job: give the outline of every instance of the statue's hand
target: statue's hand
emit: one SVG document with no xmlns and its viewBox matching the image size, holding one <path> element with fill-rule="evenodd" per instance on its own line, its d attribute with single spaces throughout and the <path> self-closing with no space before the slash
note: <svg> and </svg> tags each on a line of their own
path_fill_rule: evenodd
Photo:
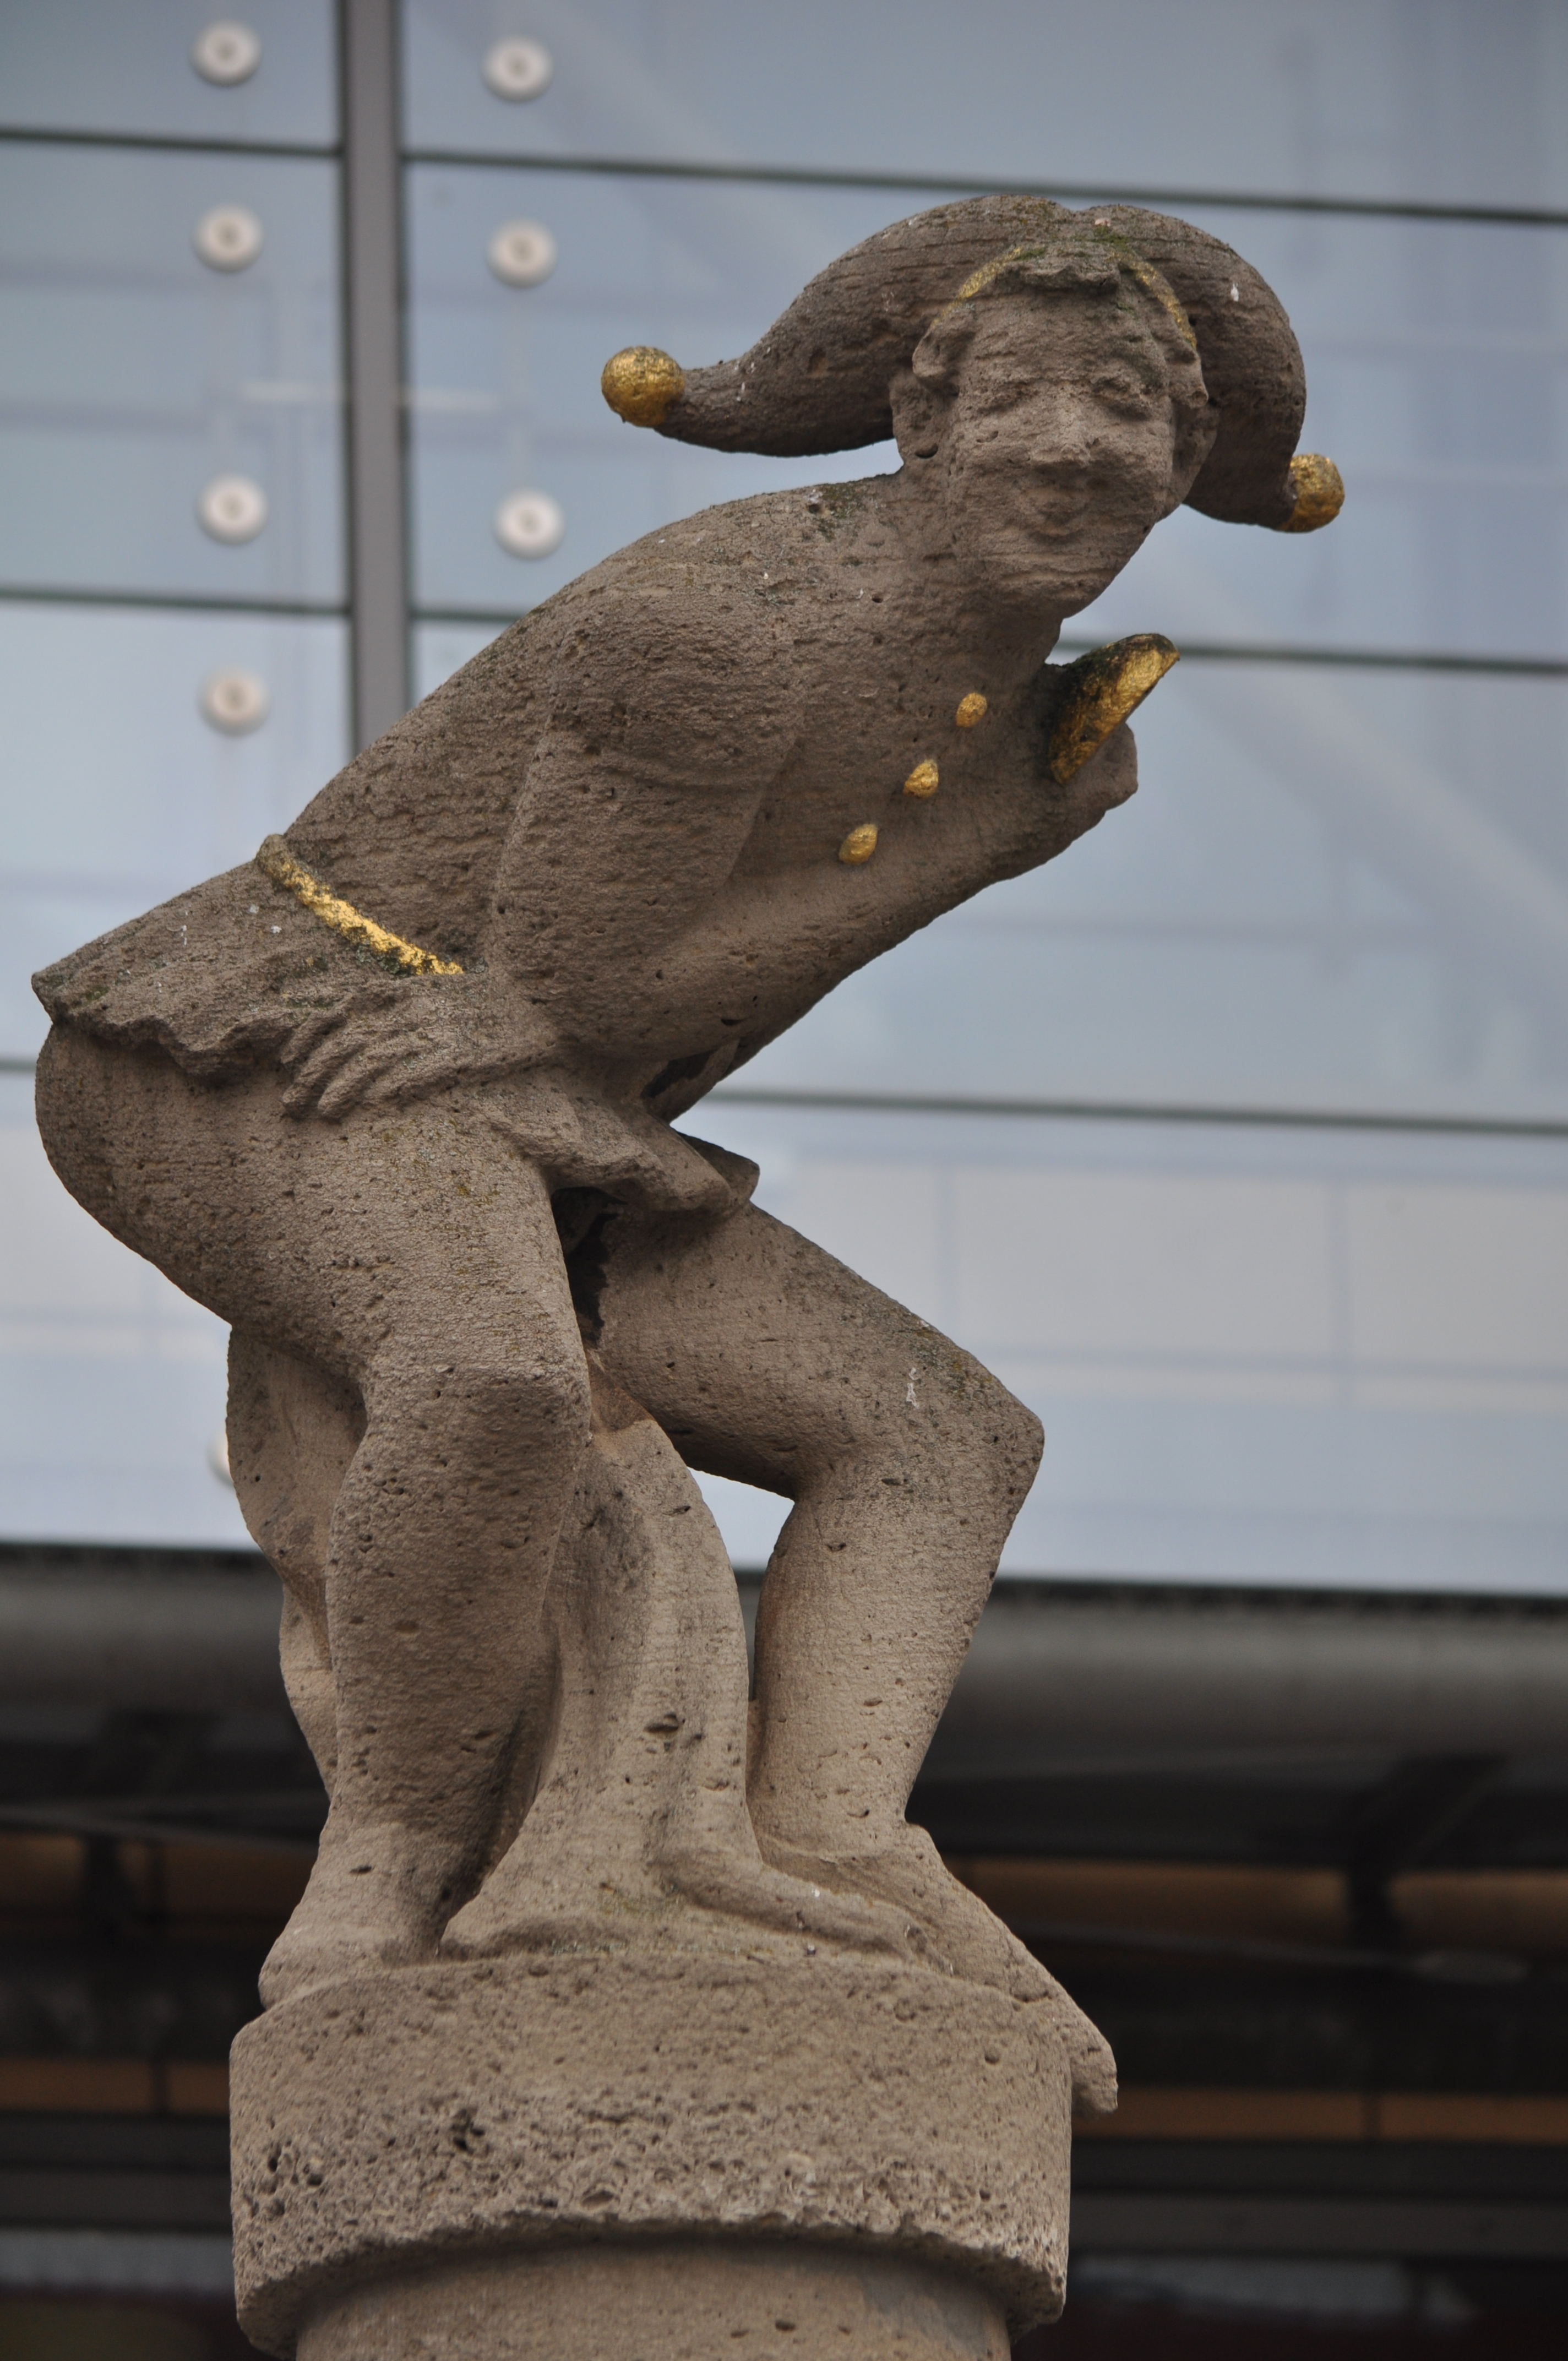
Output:
<svg viewBox="0 0 1568 2361">
<path fill-rule="evenodd" d="M 294 1067 L 282 1097 L 285 1113 L 300 1116 L 313 1111 L 328 1120 L 340 1117 L 357 1105 L 392 1104 L 429 1094 L 458 1081 L 489 1079 L 537 1062 L 549 1045 L 511 1010 L 498 1007 L 484 975 L 412 980 L 400 984 L 375 1006 L 348 1012 L 326 1031 L 303 1037 L 297 1064 L 285 1054 L 285 1064 Z"/>
<path fill-rule="evenodd" d="M 1103 646 L 1047 675 L 1058 694 L 1047 730 L 1047 760 L 1049 775 L 1059 787 L 1069 785 L 1179 659 L 1179 651 L 1160 634 L 1141 634 Z"/>
</svg>

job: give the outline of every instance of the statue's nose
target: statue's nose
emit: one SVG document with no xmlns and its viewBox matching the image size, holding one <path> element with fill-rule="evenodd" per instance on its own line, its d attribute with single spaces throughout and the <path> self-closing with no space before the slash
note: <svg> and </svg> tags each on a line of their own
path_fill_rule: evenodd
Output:
<svg viewBox="0 0 1568 2361">
<path fill-rule="evenodd" d="M 1095 423 L 1081 404 L 1061 400 L 1036 419 L 1029 452 L 1030 465 L 1042 476 L 1067 477 L 1080 474 L 1093 464 L 1101 441 Z"/>
<path fill-rule="evenodd" d="M 1093 468 L 1096 457 L 1095 441 L 1086 433 L 1079 431 L 1037 438 L 1030 453 L 1030 464 L 1036 475 L 1048 481 L 1071 481 L 1080 478 Z"/>
</svg>

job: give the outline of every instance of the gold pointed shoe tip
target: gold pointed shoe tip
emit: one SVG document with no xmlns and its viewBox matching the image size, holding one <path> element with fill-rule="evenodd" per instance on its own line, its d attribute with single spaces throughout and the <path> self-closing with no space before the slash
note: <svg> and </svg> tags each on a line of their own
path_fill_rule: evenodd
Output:
<svg viewBox="0 0 1568 2361">
<path fill-rule="evenodd" d="M 1125 721 L 1180 657 L 1171 641 L 1159 634 L 1140 634 L 1109 644 L 1060 669 L 1060 699 L 1047 744 L 1049 776 L 1059 785 L 1068 785 L 1122 722 Z"/>
<path fill-rule="evenodd" d="M 685 389 L 685 372 L 672 356 L 657 347 L 635 346 L 620 350 L 607 362 L 601 376 L 601 390 L 608 404 L 626 423 L 651 428 L 660 427 Z"/>
<path fill-rule="evenodd" d="M 1290 462 L 1289 476 L 1296 498 L 1289 516 L 1276 529 L 1286 533 L 1311 533 L 1333 522 L 1342 510 L 1345 497 L 1343 479 L 1332 459 L 1318 454 L 1298 454 Z"/>
</svg>

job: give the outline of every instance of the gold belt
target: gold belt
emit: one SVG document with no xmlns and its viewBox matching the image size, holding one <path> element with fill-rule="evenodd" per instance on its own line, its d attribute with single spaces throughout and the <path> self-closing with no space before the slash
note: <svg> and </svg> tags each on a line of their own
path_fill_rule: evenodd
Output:
<svg viewBox="0 0 1568 2361">
<path fill-rule="evenodd" d="M 280 835 L 269 835 L 256 856 L 257 864 L 270 880 L 288 890 L 311 914 L 350 944 L 367 950 L 381 962 L 403 973 L 425 976 L 453 976 L 465 972 L 459 962 L 448 961 L 388 930 L 335 895 L 293 859 Z"/>
</svg>

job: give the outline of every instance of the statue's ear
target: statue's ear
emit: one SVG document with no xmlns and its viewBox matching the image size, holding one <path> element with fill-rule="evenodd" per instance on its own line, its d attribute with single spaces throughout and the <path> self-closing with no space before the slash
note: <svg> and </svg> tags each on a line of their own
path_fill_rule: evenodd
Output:
<svg viewBox="0 0 1568 2361">
<path fill-rule="evenodd" d="M 1172 513 L 1185 500 L 1216 441 L 1221 415 L 1218 406 L 1211 401 L 1180 399 L 1180 391 L 1173 388 L 1173 406 L 1175 429 L 1172 476 L 1172 496 L 1167 513 Z"/>
<path fill-rule="evenodd" d="M 932 457 L 939 444 L 957 386 L 959 361 L 973 335 L 973 320 L 965 310 L 938 316 L 916 347 L 908 367 L 898 371 L 889 390 L 896 439 L 905 464 Z"/>
<path fill-rule="evenodd" d="M 894 435 L 905 465 L 927 461 L 935 456 L 945 428 L 950 400 L 947 393 L 922 381 L 910 368 L 900 368 L 889 390 Z"/>
<path fill-rule="evenodd" d="M 928 388 L 951 392 L 956 390 L 960 361 L 974 335 L 975 323 L 973 305 L 962 304 L 947 307 L 930 324 L 912 353 L 910 367 L 915 378 Z"/>
</svg>

